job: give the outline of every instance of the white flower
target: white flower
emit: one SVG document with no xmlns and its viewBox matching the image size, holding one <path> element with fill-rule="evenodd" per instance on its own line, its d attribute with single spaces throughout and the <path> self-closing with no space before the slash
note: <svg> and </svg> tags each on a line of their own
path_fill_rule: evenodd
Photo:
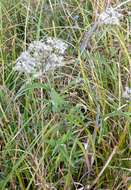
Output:
<svg viewBox="0 0 131 190">
<path fill-rule="evenodd" d="M 89 149 L 88 148 L 88 143 L 83 143 L 85 150 Z"/>
<path fill-rule="evenodd" d="M 122 13 L 121 15 L 118 11 L 111 7 L 110 7 L 108 8 L 104 11 L 104 12 L 99 15 L 99 23 L 103 25 L 120 25 L 120 18 L 122 17 Z"/>
<path fill-rule="evenodd" d="M 64 59 L 63 56 L 58 56 L 54 53 L 52 54 L 48 57 L 48 61 L 47 62 L 49 63 L 45 64 L 44 70 L 47 71 L 53 69 L 55 69 L 57 67 L 65 66 L 63 65 L 65 64 L 63 60 Z"/>
<path fill-rule="evenodd" d="M 125 91 L 123 93 L 123 98 L 128 99 L 126 100 L 131 100 L 131 88 L 127 87 L 125 87 Z"/>
<path fill-rule="evenodd" d="M 30 44 L 29 43 L 28 52 L 33 56 L 37 56 L 38 54 L 38 56 L 42 54 L 42 56 L 44 51 L 46 55 L 48 52 L 48 54 L 52 52 L 52 47 L 46 44 L 45 45 L 45 41 L 44 43 L 41 39 L 41 41 L 35 41 Z"/>
<path fill-rule="evenodd" d="M 48 37 L 46 43 L 50 46 L 54 48 L 56 50 L 61 54 L 65 54 L 64 53 L 68 46 L 66 43 L 59 39 L 55 38 L 53 38 L 49 37 L 49 39 Z"/>
<path fill-rule="evenodd" d="M 37 41 L 30 43 L 28 48 L 27 51 L 21 53 L 21 54 L 16 61 L 16 65 L 14 69 L 20 72 L 26 73 L 28 74 L 32 74 L 37 78 L 41 76 L 44 72 L 48 72 L 50 70 L 54 69 L 58 67 L 64 66 L 64 64 L 65 64 L 63 55 L 64 55 L 66 48 L 67 50 L 68 45 L 60 39 L 54 38 L 49 37 L 49 38 L 43 40 Z"/>
<path fill-rule="evenodd" d="M 83 143 L 85 151 L 86 150 L 87 150 L 89 146 L 89 143 Z"/>
<path fill-rule="evenodd" d="M 35 71 L 36 60 L 32 57 L 30 55 L 28 52 L 22 52 L 22 53 L 18 59 L 17 58 L 16 63 L 15 70 L 22 72 L 31 73 Z"/>
</svg>

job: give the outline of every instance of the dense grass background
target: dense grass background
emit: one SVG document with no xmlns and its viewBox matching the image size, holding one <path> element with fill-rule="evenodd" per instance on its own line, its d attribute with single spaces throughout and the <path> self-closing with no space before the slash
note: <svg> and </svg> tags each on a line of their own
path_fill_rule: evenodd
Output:
<svg viewBox="0 0 131 190">
<path fill-rule="evenodd" d="M 90 28 L 96 17 L 96 9 L 100 12 L 104 9 L 106 5 L 105 1 L 77 0 L 5 0 L 0 0 L 0 109 L 0 145 L 1 149 L 0 160 L 0 189 L 23 190 L 32 190 L 41 189 L 48 190 L 52 189 L 63 190 L 77 189 L 82 190 L 91 189 L 112 189 L 116 190 L 125 189 L 130 189 L 131 172 L 130 167 L 130 155 L 131 141 L 130 137 L 131 115 L 131 104 L 122 97 L 125 86 L 130 86 L 131 61 L 130 57 L 131 51 L 130 39 L 131 25 L 131 17 L 129 13 L 131 7 L 131 3 L 127 3 L 121 8 L 125 18 L 121 22 L 121 27 L 101 26 L 94 34 L 91 39 L 91 49 L 82 55 L 80 53 L 80 42 L 83 36 L 84 32 Z M 42 38 L 47 35 L 61 38 L 69 43 L 69 47 L 65 58 L 67 63 L 65 67 L 58 69 L 43 76 L 41 80 L 34 80 L 18 73 L 13 70 L 14 65 L 17 58 L 26 48 L 31 41 Z M 122 1 L 113 0 L 112 6 L 118 6 Z M 84 143 L 88 144 L 88 148 L 85 150 Z"/>
</svg>

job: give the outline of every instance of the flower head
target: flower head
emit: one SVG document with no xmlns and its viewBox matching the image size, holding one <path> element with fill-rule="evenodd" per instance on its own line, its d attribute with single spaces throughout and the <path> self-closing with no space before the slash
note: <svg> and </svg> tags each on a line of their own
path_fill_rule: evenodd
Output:
<svg viewBox="0 0 131 190">
<path fill-rule="evenodd" d="M 63 66 L 65 64 L 64 59 L 64 55 L 66 48 L 67 50 L 68 45 L 60 39 L 50 37 L 43 40 L 37 41 L 35 41 L 29 44 L 28 49 L 24 52 L 21 53 L 21 54 L 16 61 L 16 63 L 15 70 L 28 74 L 32 74 L 35 76 L 39 77 L 39 75 L 40 75 L 51 70 L 55 69 L 55 68 Z"/>
<path fill-rule="evenodd" d="M 99 15 L 99 20 L 100 24 L 105 25 L 120 25 L 120 18 L 122 17 L 122 13 L 121 15 L 118 11 L 111 7 L 107 8 L 104 12 Z"/>
<path fill-rule="evenodd" d="M 22 72 L 31 73 L 35 71 L 36 60 L 26 51 L 24 53 L 23 51 L 17 60 L 16 63 L 15 70 Z"/>
<path fill-rule="evenodd" d="M 125 91 L 123 93 L 123 98 L 127 99 L 127 100 L 131 101 L 131 88 L 127 87 L 125 87 Z"/>
</svg>

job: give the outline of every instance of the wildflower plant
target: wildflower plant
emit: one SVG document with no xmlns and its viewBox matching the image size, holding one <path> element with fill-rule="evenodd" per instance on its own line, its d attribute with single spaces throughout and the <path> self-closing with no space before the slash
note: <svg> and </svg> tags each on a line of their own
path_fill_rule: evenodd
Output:
<svg viewBox="0 0 131 190">
<path fill-rule="evenodd" d="M 0 63 L 1 74 L 0 77 L 0 148 L 1 152 L 0 161 L 0 189 L 48 189 L 52 190 L 61 189 L 130 189 L 130 165 L 131 135 L 130 131 L 131 121 L 131 101 L 130 52 L 127 47 L 130 43 L 130 33 L 129 35 L 131 17 L 128 12 L 130 10 L 131 0 L 103 1 L 62 1 L 18 0 L 14 1 L 0 0 L 0 16 L 1 20 L 0 29 Z M 33 36 L 43 35 L 45 33 L 50 34 L 54 32 L 56 36 L 64 36 L 72 46 L 67 53 L 68 44 L 59 38 L 45 37 L 40 40 L 32 41 L 28 44 L 26 48 L 19 53 L 19 47 L 27 39 L 32 39 Z M 13 74 L 11 61 L 17 56 L 14 67 L 17 72 Z M 94 18 L 96 10 L 100 13 L 93 22 L 91 18 Z M 98 11 L 107 5 L 109 7 L 100 12 Z M 79 15 L 78 19 L 73 20 L 73 15 Z M 124 18 L 121 25 L 121 14 L 122 12 Z M 52 78 L 52 71 L 59 71 L 54 73 Z M 22 77 L 16 76 L 19 72 Z"/>
<path fill-rule="evenodd" d="M 64 58 L 65 50 L 66 50 L 68 46 L 67 43 L 63 42 L 61 39 L 48 37 L 46 39 L 38 41 L 34 41 L 31 43 L 29 45 L 27 50 L 21 53 L 21 55 L 17 58 L 16 62 L 16 66 L 14 68 L 15 70 L 20 72 L 23 73 L 33 75 L 33 76 L 38 78 L 39 77 L 44 73 L 57 68 L 65 65 Z"/>
</svg>

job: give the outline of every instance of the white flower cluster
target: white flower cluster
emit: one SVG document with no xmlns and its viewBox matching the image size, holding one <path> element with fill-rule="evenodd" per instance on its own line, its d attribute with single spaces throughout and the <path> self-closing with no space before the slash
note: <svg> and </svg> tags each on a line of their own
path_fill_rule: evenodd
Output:
<svg viewBox="0 0 131 190">
<path fill-rule="evenodd" d="M 131 88 L 127 87 L 125 87 L 125 91 L 123 93 L 123 98 L 127 99 L 127 100 L 131 101 Z"/>
<path fill-rule="evenodd" d="M 54 69 L 58 67 L 60 67 L 64 65 L 64 55 L 66 48 L 67 50 L 68 45 L 60 39 L 48 37 L 48 38 L 39 41 L 35 41 L 31 43 L 26 51 L 21 53 L 21 54 L 16 61 L 16 63 L 15 70 L 28 74 L 32 74 L 37 77 L 41 76 L 44 73 Z"/>
<path fill-rule="evenodd" d="M 99 15 L 99 23 L 102 25 L 120 25 L 120 17 L 121 19 L 123 15 L 118 12 L 118 11 L 111 7 L 110 7 L 108 8 L 104 11 L 104 12 Z"/>
</svg>

